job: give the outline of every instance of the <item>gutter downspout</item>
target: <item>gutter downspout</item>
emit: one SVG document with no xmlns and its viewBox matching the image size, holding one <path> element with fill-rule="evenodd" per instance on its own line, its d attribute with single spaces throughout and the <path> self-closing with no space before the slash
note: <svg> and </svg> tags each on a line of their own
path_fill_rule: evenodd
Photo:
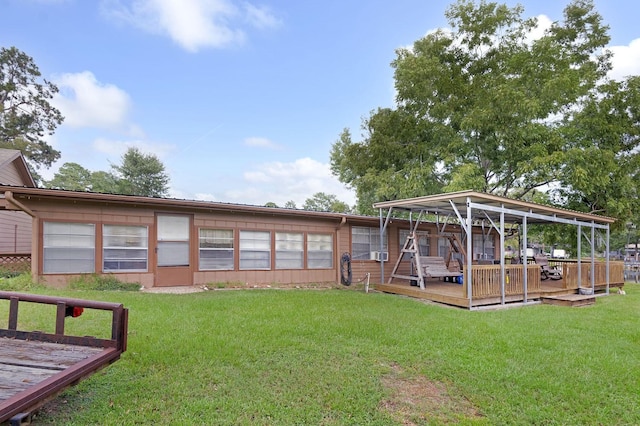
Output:
<svg viewBox="0 0 640 426">
<path fill-rule="evenodd" d="M 26 213 L 33 218 L 37 217 L 35 213 L 23 204 L 15 199 L 12 192 L 10 191 L 5 191 L 5 199 L 20 210 Z"/>
</svg>

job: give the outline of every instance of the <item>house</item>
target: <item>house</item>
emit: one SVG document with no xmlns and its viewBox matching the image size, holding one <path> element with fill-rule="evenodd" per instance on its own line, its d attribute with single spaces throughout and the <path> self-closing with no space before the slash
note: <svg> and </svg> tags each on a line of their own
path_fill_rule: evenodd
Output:
<svg viewBox="0 0 640 426">
<path fill-rule="evenodd" d="M 351 271 L 351 283 L 368 278 L 372 284 L 384 281 L 382 265 L 398 258 L 410 227 L 410 220 L 391 219 L 381 240 L 380 218 L 345 214 L 211 202 L 95 193 L 0 185 L 1 208 L 15 212 L 20 211 L 32 217 L 33 230 L 31 271 L 34 279 L 48 285 L 60 287 L 81 274 L 112 274 L 124 282 L 138 282 L 147 287 L 236 284 L 251 286 L 261 284 L 294 285 L 341 282 L 348 266 Z M 420 245 L 423 254 L 444 255 L 450 249 L 438 239 L 438 229 L 434 223 L 421 223 L 419 227 Z M 494 257 L 496 246 L 492 239 L 474 248 Z M 408 258 L 399 268 L 405 270 L 411 268 Z M 349 263 L 342 261 L 344 253 L 348 253 Z M 453 225 L 449 231 L 460 232 Z"/>
<path fill-rule="evenodd" d="M 28 255 L 31 251 L 31 240 L 32 224 L 31 217 L 23 211 L 4 209 L 0 211 L 0 255 Z M 0 149 L 0 184 L 33 188 L 36 186 L 24 158 L 19 150 Z M 5 200 L 0 200 L 0 202 L 5 202 Z"/>
</svg>

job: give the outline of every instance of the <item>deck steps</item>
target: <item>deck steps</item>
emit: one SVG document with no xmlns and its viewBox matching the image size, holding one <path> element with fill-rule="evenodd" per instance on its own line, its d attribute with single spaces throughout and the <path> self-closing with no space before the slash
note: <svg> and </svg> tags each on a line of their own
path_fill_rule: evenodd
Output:
<svg viewBox="0 0 640 426">
<path fill-rule="evenodd" d="M 542 304 L 548 304 L 560 306 L 578 307 L 587 306 L 595 304 L 596 295 L 566 294 L 568 295 L 546 296 L 541 297 Z"/>
</svg>

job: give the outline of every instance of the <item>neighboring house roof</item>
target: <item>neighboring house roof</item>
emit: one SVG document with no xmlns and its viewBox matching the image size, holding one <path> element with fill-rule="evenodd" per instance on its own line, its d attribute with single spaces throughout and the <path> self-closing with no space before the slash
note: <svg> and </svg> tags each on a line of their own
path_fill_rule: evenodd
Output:
<svg viewBox="0 0 640 426">
<path fill-rule="evenodd" d="M 24 186 L 35 188 L 36 184 L 30 172 L 27 164 L 20 150 L 17 150 L 0 148 L 0 170 L 8 166 L 13 163 L 23 182 Z"/>
</svg>

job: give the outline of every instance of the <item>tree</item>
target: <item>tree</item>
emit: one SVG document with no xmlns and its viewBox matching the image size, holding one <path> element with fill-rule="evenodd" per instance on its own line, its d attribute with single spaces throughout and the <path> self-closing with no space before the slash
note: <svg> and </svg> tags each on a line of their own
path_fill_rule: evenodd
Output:
<svg viewBox="0 0 640 426">
<path fill-rule="evenodd" d="M 46 187 L 57 189 L 60 189 L 76 191 L 87 191 L 91 190 L 91 172 L 80 165 L 72 162 L 67 162 L 62 165 L 58 171 L 54 175 L 53 179 L 44 183 Z"/>
<path fill-rule="evenodd" d="M 284 208 L 293 209 L 297 209 L 296 203 L 292 200 L 290 200 L 285 203 Z"/>
<path fill-rule="evenodd" d="M 322 192 L 319 192 L 314 194 L 312 198 L 306 199 L 303 208 L 305 210 L 326 212 L 347 213 L 351 213 L 351 208 L 345 203 L 337 199 L 336 195 L 330 194 L 326 194 Z"/>
<path fill-rule="evenodd" d="M 91 191 L 101 193 L 110 193 L 114 194 L 123 193 L 121 189 L 122 184 L 119 178 L 112 173 L 104 171 L 96 171 L 91 173 L 90 181 L 91 183 Z"/>
<path fill-rule="evenodd" d="M 14 47 L 7 48 L 0 48 L 0 147 L 20 150 L 31 165 L 37 169 L 41 166 L 50 167 L 53 162 L 60 158 L 60 152 L 54 149 L 42 139 L 46 136 L 53 134 L 57 126 L 62 123 L 63 117 L 60 112 L 49 103 L 58 89 L 54 84 L 44 79 L 40 81 L 41 73 L 32 58 Z"/>
<path fill-rule="evenodd" d="M 566 207 L 615 217 L 619 219 L 614 226 L 624 228 L 626 224 L 640 209 L 640 76 L 631 76 L 622 81 L 605 81 L 596 92 L 589 94 L 582 103 L 581 109 L 573 114 L 564 128 L 567 140 L 564 170 L 560 178 L 560 187 L 554 192 Z"/>
<path fill-rule="evenodd" d="M 604 48 L 609 41 L 608 30 L 590 0 L 574 0 L 564 9 L 564 21 L 554 23 L 538 40 L 530 38 L 538 20 L 521 18 L 524 9 L 493 3 L 460 0 L 449 7 L 446 13 L 452 32 L 438 30 L 415 42 L 412 48 L 399 49 L 392 64 L 397 94 L 395 108 L 374 110 L 363 124 L 364 140 L 355 143 L 347 131 L 343 132 L 331 151 L 331 169 L 341 181 L 357 190 L 359 212 L 368 209 L 372 202 L 466 189 L 471 189 L 519 199 L 539 188 L 558 183 L 570 190 L 553 198 L 563 204 L 571 196 L 579 210 L 613 214 L 628 210 L 628 205 L 616 205 L 614 196 L 594 208 L 585 204 L 608 185 L 617 187 L 616 196 L 633 192 L 631 181 L 637 174 L 637 162 L 631 152 L 637 152 L 636 126 L 634 106 L 636 89 L 633 82 L 611 86 L 605 75 L 611 66 L 610 55 Z M 588 145 L 591 136 L 604 136 L 601 131 L 595 134 L 591 117 L 606 118 L 604 101 L 610 97 L 617 98 L 616 110 L 629 116 L 614 123 L 618 143 L 607 142 L 610 157 L 598 174 L 610 178 L 590 187 L 576 181 L 580 155 L 591 151 L 590 160 L 594 160 L 602 144 Z M 628 166 L 617 172 L 614 165 L 623 145 Z"/>
<path fill-rule="evenodd" d="M 276 208 L 278 208 L 278 205 L 274 202 L 267 202 L 265 205 L 265 207 Z"/>
<path fill-rule="evenodd" d="M 154 154 L 143 154 L 136 148 L 132 147 L 122 156 L 122 165 L 111 165 L 119 181 L 119 185 L 120 192 L 124 194 L 145 196 L 152 197 L 162 197 L 168 195 L 168 188 L 169 178 L 161 161 Z"/>
</svg>

